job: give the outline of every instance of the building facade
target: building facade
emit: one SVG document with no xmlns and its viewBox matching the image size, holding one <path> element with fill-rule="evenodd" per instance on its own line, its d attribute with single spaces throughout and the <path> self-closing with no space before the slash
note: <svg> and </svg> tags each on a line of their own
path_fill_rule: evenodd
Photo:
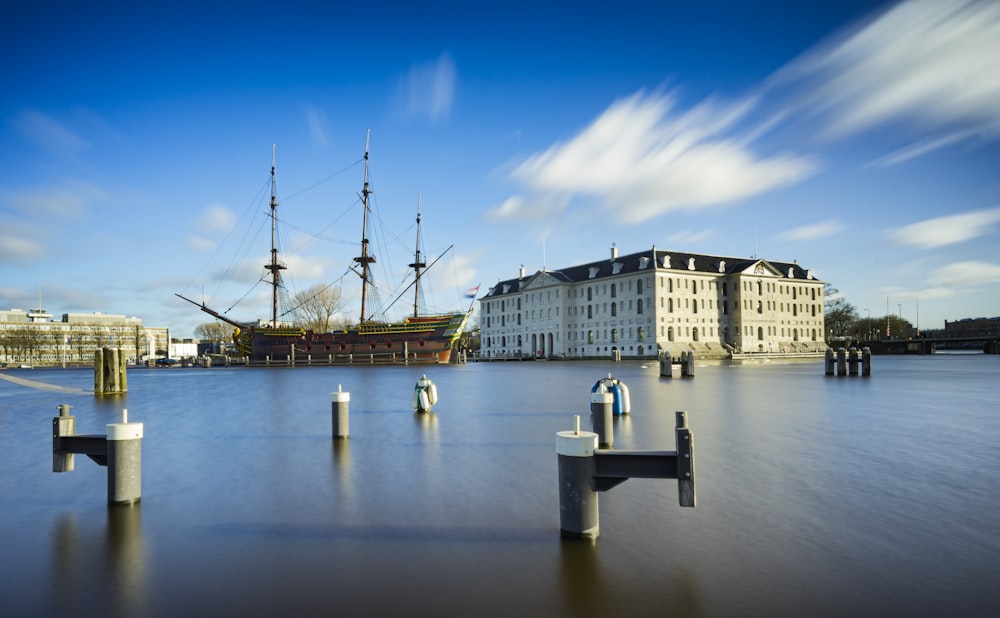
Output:
<svg viewBox="0 0 1000 618">
<path fill-rule="evenodd" d="M 61 320 L 53 320 L 53 316 L 42 309 L 32 309 L 26 312 L 18 308 L 0 312 L 0 364 L 13 365 L 27 364 L 50 365 L 88 365 L 93 363 L 94 350 L 104 347 L 115 347 L 123 350 L 129 363 L 139 362 L 147 358 L 166 355 L 169 348 L 169 333 L 167 328 L 144 327 L 140 318 L 112 314 L 94 313 L 89 314 L 73 313 L 62 314 Z"/>
<path fill-rule="evenodd" d="M 481 358 L 565 357 L 574 358 L 605 358 L 619 350 L 622 357 L 656 357 L 661 350 L 676 355 L 691 350 L 700 358 L 724 358 L 735 352 L 808 352 L 824 350 L 824 283 L 796 263 L 662 251 L 653 249 L 622 256 L 612 247 L 610 259 L 554 271 L 544 270 L 528 276 L 522 268 L 517 278 L 497 282 L 480 300 Z"/>
</svg>

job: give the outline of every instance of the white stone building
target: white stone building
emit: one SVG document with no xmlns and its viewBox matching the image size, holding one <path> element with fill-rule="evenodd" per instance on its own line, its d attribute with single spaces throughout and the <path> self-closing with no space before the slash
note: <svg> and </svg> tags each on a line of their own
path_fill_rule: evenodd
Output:
<svg viewBox="0 0 1000 618">
<path fill-rule="evenodd" d="M 169 342 L 168 328 L 144 327 L 140 318 L 116 314 L 92 313 L 63 313 L 59 322 L 43 309 L 31 309 L 26 312 L 20 309 L 0 310 L 0 364 L 65 365 L 89 364 L 93 362 L 94 350 L 103 347 L 114 347 L 123 350 L 129 363 L 141 362 L 143 359 L 167 354 Z"/>
<path fill-rule="evenodd" d="M 726 357 L 732 352 L 795 352 L 824 350 L 824 283 L 797 264 L 758 259 L 719 257 L 653 249 L 620 257 L 613 247 L 609 259 L 553 271 L 547 269 L 527 276 L 523 268 L 517 278 L 498 282 L 480 300 L 481 358 L 567 357 L 572 358 L 606 358 L 619 350 L 622 357 L 655 357 L 663 349 L 675 356 L 692 349 L 698 357 Z"/>
</svg>

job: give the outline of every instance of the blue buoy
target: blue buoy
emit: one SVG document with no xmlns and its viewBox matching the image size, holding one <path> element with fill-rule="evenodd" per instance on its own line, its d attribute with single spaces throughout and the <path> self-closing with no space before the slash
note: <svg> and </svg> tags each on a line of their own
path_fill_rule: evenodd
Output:
<svg viewBox="0 0 1000 618">
<path fill-rule="evenodd" d="M 628 387 L 622 382 L 609 374 L 607 378 L 603 378 L 597 381 L 590 392 L 595 393 L 603 388 L 605 392 L 610 392 L 613 396 L 612 410 L 614 415 L 630 414 L 630 400 Z"/>
</svg>

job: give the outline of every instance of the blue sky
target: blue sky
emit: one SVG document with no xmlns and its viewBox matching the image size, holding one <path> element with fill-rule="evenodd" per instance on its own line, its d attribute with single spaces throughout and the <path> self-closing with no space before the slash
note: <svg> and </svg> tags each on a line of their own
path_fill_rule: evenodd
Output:
<svg viewBox="0 0 1000 618">
<path fill-rule="evenodd" d="M 554 269 L 603 258 L 614 243 L 622 253 L 658 249 L 797 262 L 834 286 L 864 315 L 899 314 L 924 328 L 942 328 L 945 321 L 1000 313 L 1000 3 L 935 0 L 897 3 L 740 1 L 579 3 L 542 1 L 489 4 L 464 2 L 97 3 L 21 2 L 5 8 L 5 86 L 0 92 L 0 308 L 42 307 L 52 312 L 121 312 L 185 338 L 210 317 L 173 296 L 179 291 L 244 320 L 267 315 L 267 289 L 258 284 L 270 248 L 265 216 L 272 143 L 276 148 L 281 246 L 292 290 L 338 281 L 353 317 L 357 276 L 344 276 L 358 249 L 363 150 L 369 128 L 377 237 L 388 246 L 376 253 L 380 280 L 399 279 L 410 260 L 417 199 L 422 208 L 424 248 L 431 258 L 454 245 L 429 274 L 428 309 L 456 309 L 469 288 L 545 268 Z"/>
</svg>

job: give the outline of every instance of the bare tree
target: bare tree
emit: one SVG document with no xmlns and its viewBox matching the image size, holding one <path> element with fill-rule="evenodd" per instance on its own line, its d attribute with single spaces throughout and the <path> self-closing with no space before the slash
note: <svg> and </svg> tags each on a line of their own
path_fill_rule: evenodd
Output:
<svg viewBox="0 0 1000 618">
<path fill-rule="evenodd" d="M 341 310 L 342 306 L 340 291 L 330 286 L 316 285 L 297 293 L 292 297 L 293 311 L 297 325 L 304 329 L 316 332 L 329 332 L 334 325 L 332 320 L 333 316 Z"/>
<path fill-rule="evenodd" d="M 204 341 L 215 342 L 219 343 L 229 341 L 234 330 L 232 326 L 217 321 L 200 324 L 194 330 L 195 337 Z"/>
</svg>

